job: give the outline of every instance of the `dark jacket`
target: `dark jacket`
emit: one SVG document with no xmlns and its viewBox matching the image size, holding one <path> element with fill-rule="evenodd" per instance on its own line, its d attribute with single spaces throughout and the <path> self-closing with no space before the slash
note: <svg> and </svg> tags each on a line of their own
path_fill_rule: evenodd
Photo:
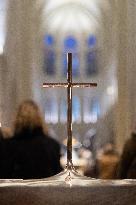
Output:
<svg viewBox="0 0 136 205">
<path fill-rule="evenodd" d="M 134 133 L 132 133 L 132 135 L 130 139 L 128 140 L 127 141 L 125 144 L 121 158 L 118 166 L 117 177 L 117 178 L 122 179 L 128 178 L 132 179 L 136 179 L 136 134 Z"/>
<path fill-rule="evenodd" d="M 61 171 L 60 160 L 60 147 L 57 141 L 53 139 L 48 136 L 45 136 L 43 132 L 39 129 L 40 130 L 35 130 L 34 132 L 26 131 L 19 135 L 13 136 L 13 138 L 5 141 L 3 146 L 4 146 L 2 166 L 0 172 L 0 178 L 16 178 L 29 179 L 40 178 L 49 177 L 58 173 Z"/>
</svg>

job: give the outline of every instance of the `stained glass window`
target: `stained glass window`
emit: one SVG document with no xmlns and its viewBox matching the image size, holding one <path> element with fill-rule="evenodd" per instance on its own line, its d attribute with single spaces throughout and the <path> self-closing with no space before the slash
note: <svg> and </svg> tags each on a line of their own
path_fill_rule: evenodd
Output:
<svg viewBox="0 0 136 205">
<path fill-rule="evenodd" d="M 70 49 L 68 50 L 72 49 L 76 49 L 77 47 L 77 40 L 72 36 L 68 36 L 64 41 L 64 49 Z"/>
<path fill-rule="evenodd" d="M 77 122 L 78 124 L 81 120 L 81 114 L 80 111 L 81 113 L 80 100 L 78 96 L 73 96 L 72 101 L 72 122 Z"/>
<path fill-rule="evenodd" d="M 47 46 L 53 46 L 54 44 L 54 39 L 52 35 L 45 35 L 44 38 L 44 44 Z"/>
<path fill-rule="evenodd" d="M 79 61 L 79 57 L 77 53 L 73 53 L 72 58 L 72 76 L 75 77 L 79 76 L 79 68 L 80 64 Z M 63 75 L 66 76 L 67 72 L 67 55 L 65 52 L 63 55 Z"/>
<path fill-rule="evenodd" d="M 94 96 L 91 100 L 90 104 L 90 108 L 91 120 L 93 122 L 97 122 L 98 117 L 99 119 L 100 113 L 100 106 L 97 98 L 95 97 Z"/>
<path fill-rule="evenodd" d="M 94 48 L 96 45 L 97 41 L 95 36 L 94 35 L 90 35 L 87 40 L 88 47 L 90 48 Z"/>
<path fill-rule="evenodd" d="M 81 121 L 81 112 L 80 101 L 78 96 L 73 96 L 72 101 L 72 122 L 80 123 L 79 122 Z M 60 120 L 62 123 L 66 123 L 67 121 L 67 101 L 66 97 L 64 97 L 61 99 L 60 108 Z"/>
<path fill-rule="evenodd" d="M 61 99 L 60 106 L 60 122 L 62 123 L 66 123 L 67 121 L 67 101 L 66 97 L 62 97 Z"/>
<path fill-rule="evenodd" d="M 53 36 L 51 35 L 45 35 L 44 38 L 44 72 L 49 75 L 54 75 L 55 73 L 55 62 L 56 58 L 54 50 L 54 46 L 55 42 Z"/>
<path fill-rule="evenodd" d="M 98 99 L 96 97 L 92 97 L 92 98 L 86 96 L 84 99 L 84 122 L 87 123 L 91 123 L 89 122 L 94 123 L 96 123 L 100 115 L 100 105 Z"/>
<path fill-rule="evenodd" d="M 58 107 L 57 100 L 55 96 L 51 97 L 47 97 L 45 100 L 45 118 L 46 122 L 51 123 L 57 123 L 58 121 Z"/>
<path fill-rule="evenodd" d="M 72 61 L 72 73 L 73 77 L 78 77 L 79 75 L 79 71 L 80 63 L 79 58 L 78 47 L 78 43 L 76 39 L 77 38 L 75 38 L 72 36 L 68 36 L 64 41 L 64 47 L 62 57 L 63 61 L 62 59 L 63 67 L 63 75 L 66 76 L 67 70 L 67 58 L 66 54 L 69 52 L 70 52 L 73 54 L 72 58 L 73 56 Z"/>
<path fill-rule="evenodd" d="M 97 51 L 96 47 L 97 41 L 95 36 L 94 35 L 90 35 L 87 40 L 87 46 L 86 61 L 86 75 L 92 75 L 97 73 Z"/>
</svg>

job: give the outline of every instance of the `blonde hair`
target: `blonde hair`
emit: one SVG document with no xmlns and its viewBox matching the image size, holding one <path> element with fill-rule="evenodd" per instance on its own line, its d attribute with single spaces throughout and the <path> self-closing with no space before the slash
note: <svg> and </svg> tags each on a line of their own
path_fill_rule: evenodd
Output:
<svg viewBox="0 0 136 205">
<path fill-rule="evenodd" d="M 21 133 L 24 129 L 26 129 L 33 130 L 37 128 L 41 128 L 45 134 L 48 134 L 48 130 L 46 125 L 43 119 L 39 108 L 37 104 L 32 100 L 25 100 L 25 101 L 21 103 L 18 109 L 16 117 L 14 124 L 14 133 L 17 134 Z"/>
</svg>

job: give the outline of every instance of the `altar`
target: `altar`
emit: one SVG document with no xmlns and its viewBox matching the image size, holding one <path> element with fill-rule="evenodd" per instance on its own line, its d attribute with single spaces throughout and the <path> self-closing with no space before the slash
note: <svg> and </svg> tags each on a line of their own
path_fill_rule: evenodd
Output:
<svg viewBox="0 0 136 205">
<path fill-rule="evenodd" d="M 74 179 L 71 186 L 64 181 L 58 180 L 51 180 L 51 178 L 48 178 L 44 180 L 0 180 L 0 205 L 66 205 L 64 204 L 73 205 L 78 205 L 76 204 L 85 205 L 136 205 L 136 180 L 100 180 L 92 179 L 82 180 L 78 180 Z"/>
</svg>

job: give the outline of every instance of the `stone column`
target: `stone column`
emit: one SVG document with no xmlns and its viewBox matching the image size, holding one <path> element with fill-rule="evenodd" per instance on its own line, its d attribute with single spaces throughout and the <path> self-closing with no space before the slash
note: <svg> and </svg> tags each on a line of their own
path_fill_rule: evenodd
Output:
<svg viewBox="0 0 136 205">
<path fill-rule="evenodd" d="M 5 51 L 7 66 L 6 86 L 5 91 L 7 95 L 6 107 L 7 123 L 9 125 L 13 118 L 14 112 L 19 103 L 23 100 L 29 98 L 37 98 L 39 101 L 41 85 L 39 75 L 40 77 L 40 71 L 41 67 L 40 60 L 40 52 L 39 54 L 40 46 L 40 22 L 39 17 L 40 17 L 37 5 L 35 0 L 30 0 L 28 1 L 24 0 L 18 1 L 20 0 L 10 0 L 8 5 L 7 28 L 7 33 Z"/>
<path fill-rule="evenodd" d="M 129 34 L 128 36 L 129 31 L 128 24 L 128 4 L 127 6 L 128 1 L 126 0 L 118 0 L 116 4 L 116 12 L 117 10 L 116 17 L 116 27 L 117 37 L 116 41 L 117 59 L 117 72 L 118 92 L 118 98 L 115 111 L 116 113 L 116 145 L 119 151 L 121 152 L 123 146 L 126 139 L 130 136 L 131 128 L 130 104 L 130 89 L 129 85 L 130 81 L 130 72 L 128 64 L 128 57 L 130 54 L 128 48 L 129 44 L 128 43 Z M 131 3 L 131 1 L 128 2 Z"/>
<path fill-rule="evenodd" d="M 135 91 L 136 85 L 136 49 L 136 0 L 132 1 L 127 1 L 128 5 L 127 4 L 128 8 L 128 44 L 128 67 L 129 85 L 129 89 L 130 93 L 129 98 L 131 107 L 130 105 L 130 109 L 131 125 L 131 130 L 136 132 L 136 89 Z"/>
</svg>

